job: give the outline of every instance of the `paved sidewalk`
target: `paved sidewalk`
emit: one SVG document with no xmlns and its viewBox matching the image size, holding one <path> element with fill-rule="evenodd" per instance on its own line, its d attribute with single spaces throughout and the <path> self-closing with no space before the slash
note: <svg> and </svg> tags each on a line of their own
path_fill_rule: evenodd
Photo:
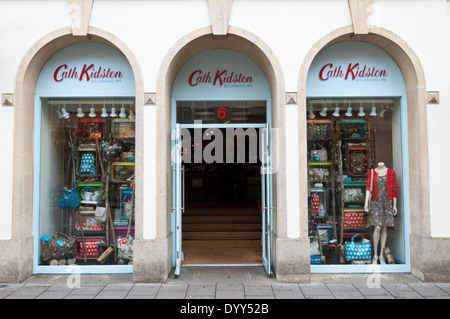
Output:
<svg viewBox="0 0 450 319">
<path fill-rule="evenodd" d="M 83 274 L 78 277 L 66 275 L 35 275 L 19 284 L 0 284 L 0 299 L 450 299 L 450 283 L 424 283 L 410 274 L 376 274 L 371 276 L 367 274 L 312 274 L 310 283 L 301 284 L 293 283 L 280 283 L 274 278 L 269 278 L 261 267 L 183 267 L 181 274 L 178 278 L 170 277 L 166 283 L 132 283 L 132 274 L 107 274 L 97 275 Z M 75 283 L 79 287 L 72 287 Z M 73 281 L 75 277 L 79 282 Z"/>
</svg>

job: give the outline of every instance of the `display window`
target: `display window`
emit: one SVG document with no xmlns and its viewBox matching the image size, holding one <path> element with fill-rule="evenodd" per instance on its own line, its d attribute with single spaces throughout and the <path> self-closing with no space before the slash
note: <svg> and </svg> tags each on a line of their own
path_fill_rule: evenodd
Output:
<svg viewBox="0 0 450 319">
<path fill-rule="evenodd" d="M 132 260 L 132 252 L 134 233 L 134 179 L 135 157 L 135 112 L 134 97 L 108 97 L 104 98 L 41 98 L 40 180 L 39 221 L 39 266 L 72 264 L 83 265 L 108 265 L 129 264 Z"/>
<path fill-rule="evenodd" d="M 404 234 L 405 228 L 402 190 L 402 156 L 401 107 L 400 98 L 381 97 L 373 98 L 340 98 L 310 98 L 307 102 L 307 139 L 309 190 L 308 195 L 308 211 L 311 264 L 339 264 L 352 265 L 371 264 L 384 265 L 405 263 L 405 251 Z"/>
</svg>

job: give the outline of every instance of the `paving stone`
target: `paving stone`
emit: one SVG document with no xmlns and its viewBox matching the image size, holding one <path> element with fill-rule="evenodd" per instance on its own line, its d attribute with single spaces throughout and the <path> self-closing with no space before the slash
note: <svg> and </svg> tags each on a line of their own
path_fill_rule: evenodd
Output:
<svg viewBox="0 0 450 319">
<path fill-rule="evenodd" d="M 228 291 L 228 290 L 235 291 L 244 291 L 244 286 L 243 284 L 231 283 L 217 283 L 216 288 L 217 291 L 221 290 Z"/>
<path fill-rule="evenodd" d="M 62 299 L 72 291 L 70 290 L 65 290 L 59 289 L 61 290 L 46 291 L 35 298 L 37 299 Z"/>
<path fill-rule="evenodd" d="M 272 293 L 272 295 L 247 295 L 246 293 L 245 299 L 275 299 L 275 297 Z"/>
<path fill-rule="evenodd" d="M 216 285 L 204 285 L 190 284 L 187 290 L 187 297 L 194 296 L 213 296 L 215 295 Z"/>
<path fill-rule="evenodd" d="M 436 287 L 437 286 L 441 289 L 450 294 L 450 283 L 436 283 Z"/>
<path fill-rule="evenodd" d="M 369 296 L 374 297 L 384 297 L 389 298 L 393 296 L 387 291 L 387 290 L 382 287 L 378 288 L 369 288 L 367 285 L 363 284 L 355 284 L 354 286 L 357 288 L 360 293 L 367 297 Z"/>
<path fill-rule="evenodd" d="M 300 292 L 300 288 L 298 291 L 290 290 L 274 290 L 274 295 L 276 299 L 305 299 L 305 297 L 301 291 Z"/>
<path fill-rule="evenodd" d="M 423 297 L 406 284 L 387 284 L 382 286 L 393 296 L 398 299 L 421 299 L 425 298 Z"/>
<path fill-rule="evenodd" d="M 75 288 L 71 291 L 69 295 L 97 295 L 104 287 L 104 285 L 98 285 L 96 284 L 92 285 L 86 284 L 82 284 L 80 288 Z"/>
<path fill-rule="evenodd" d="M 257 286 L 249 285 L 244 285 L 244 291 L 246 296 L 269 296 L 274 297 L 272 286 L 261 286 L 255 285 Z"/>
<path fill-rule="evenodd" d="M 94 299 L 96 296 L 96 294 L 73 294 L 69 293 L 62 299 Z"/>
<path fill-rule="evenodd" d="M 332 293 L 331 292 L 325 284 L 322 284 L 318 283 L 316 284 L 299 284 L 299 286 L 302 292 L 305 296 L 307 298 L 314 296 L 318 297 L 319 296 L 329 297 L 333 297 Z"/>
<path fill-rule="evenodd" d="M 155 299 L 185 299 L 186 295 L 186 290 L 165 290 L 161 289 L 156 296 Z"/>
<path fill-rule="evenodd" d="M 129 291 L 127 290 L 103 290 L 93 299 L 124 299 L 127 295 Z"/>
<path fill-rule="evenodd" d="M 128 296 L 140 296 L 138 295 L 147 296 L 156 296 L 156 295 L 159 291 L 161 287 L 161 284 L 135 284 L 128 294 Z"/>
<path fill-rule="evenodd" d="M 9 295 L 9 297 L 29 296 L 33 296 L 35 297 L 39 295 L 45 291 L 48 287 L 49 286 L 30 286 L 26 285 L 16 290 L 13 294 Z"/>
<path fill-rule="evenodd" d="M 111 284 L 106 284 L 103 290 L 105 291 L 112 290 L 126 290 L 128 291 L 132 289 L 134 285 L 133 283 L 109 283 Z"/>
<path fill-rule="evenodd" d="M 242 287 L 242 291 L 236 290 L 218 290 L 217 289 L 215 298 L 218 299 L 244 299 L 245 297 L 244 291 Z"/>
<path fill-rule="evenodd" d="M 422 296 L 427 298 L 432 297 L 446 297 L 450 295 L 447 292 L 443 290 L 439 287 L 434 284 L 430 283 L 423 283 L 419 284 L 410 284 L 409 286 L 419 294 Z"/>
</svg>

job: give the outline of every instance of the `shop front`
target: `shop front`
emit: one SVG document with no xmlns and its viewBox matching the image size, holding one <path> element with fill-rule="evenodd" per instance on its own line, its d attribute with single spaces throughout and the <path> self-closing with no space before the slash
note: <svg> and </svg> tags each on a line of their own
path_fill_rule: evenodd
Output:
<svg viewBox="0 0 450 319">
<path fill-rule="evenodd" d="M 405 81 L 400 69 L 391 56 L 375 45 L 359 41 L 344 41 L 325 48 L 315 56 L 309 70 L 306 85 L 306 108 L 308 179 L 308 236 L 310 240 L 310 253 L 311 273 L 368 272 L 410 272 L 410 193 L 408 139 L 408 111 Z"/>
<path fill-rule="evenodd" d="M 185 63 L 176 76 L 172 93 L 171 125 L 172 133 L 172 202 L 173 262 L 175 275 L 180 275 L 182 267 L 191 265 L 264 266 L 268 274 L 272 273 L 273 202 L 272 185 L 272 149 L 273 131 L 271 127 L 271 90 L 265 74 L 255 62 L 243 54 L 229 49 L 211 49 L 198 54 Z"/>
<path fill-rule="evenodd" d="M 92 273 L 132 273 L 132 247 L 135 236 L 134 215 L 135 190 L 134 183 L 135 159 L 135 81 L 132 69 L 126 58 L 117 50 L 105 44 L 93 42 L 82 42 L 65 47 L 53 55 L 43 67 L 37 79 L 35 101 L 34 137 L 33 234 L 34 238 L 33 257 L 33 273 L 65 273 L 69 272 Z"/>
</svg>

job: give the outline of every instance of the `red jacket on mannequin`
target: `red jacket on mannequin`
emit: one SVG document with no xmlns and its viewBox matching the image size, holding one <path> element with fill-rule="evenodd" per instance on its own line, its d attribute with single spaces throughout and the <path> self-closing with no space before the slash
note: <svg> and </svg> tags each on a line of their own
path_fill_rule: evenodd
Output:
<svg viewBox="0 0 450 319">
<path fill-rule="evenodd" d="M 397 198 L 397 189 L 396 172 L 392 169 L 387 168 L 387 172 L 386 179 L 386 184 L 388 195 L 388 199 L 391 200 L 394 198 Z M 366 184 L 366 191 L 370 191 L 371 177 L 373 171 L 373 176 L 372 195 L 371 199 L 373 200 L 377 200 L 377 180 L 378 174 L 375 169 L 371 170 L 368 171 L 368 172 Z"/>
</svg>

